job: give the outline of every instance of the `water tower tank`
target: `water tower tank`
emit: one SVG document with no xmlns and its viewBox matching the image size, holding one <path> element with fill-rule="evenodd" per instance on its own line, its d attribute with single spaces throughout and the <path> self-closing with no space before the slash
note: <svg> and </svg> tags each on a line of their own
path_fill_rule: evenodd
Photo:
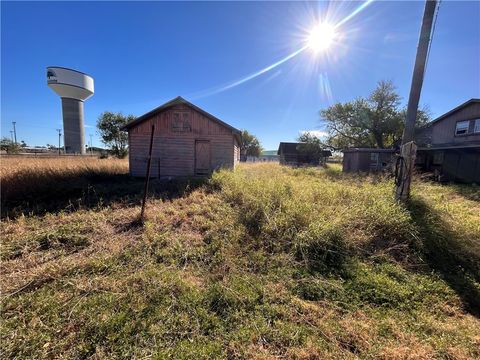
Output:
<svg viewBox="0 0 480 360">
<path fill-rule="evenodd" d="M 94 92 L 94 82 L 92 77 L 84 73 L 75 70 L 62 67 L 47 67 L 47 80 L 48 86 L 56 92 L 62 99 L 63 124 L 64 128 L 64 141 L 66 153 L 72 153 L 85 154 L 84 117 L 84 109 L 83 102 L 92 96 Z"/>
</svg>

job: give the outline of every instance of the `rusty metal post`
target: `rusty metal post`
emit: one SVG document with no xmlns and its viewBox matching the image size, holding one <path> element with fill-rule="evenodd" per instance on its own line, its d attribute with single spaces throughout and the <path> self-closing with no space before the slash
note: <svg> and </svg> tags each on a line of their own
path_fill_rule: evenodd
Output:
<svg viewBox="0 0 480 360">
<path fill-rule="evenodd" d="M 140 216 L 140 221 L 143 222 L 144 220 L 144 215 L 147 197 L 148 191 L 149 182 L 151 166 L 152 151 L 153 147 L 153 142 L 155 129 L 155 125 L 153 123 L 152 125 L 150 143 L 148 159 L 147 159 L 146 180 L 145 178 L 144 192 L 142 206 Z"/>
</svg>

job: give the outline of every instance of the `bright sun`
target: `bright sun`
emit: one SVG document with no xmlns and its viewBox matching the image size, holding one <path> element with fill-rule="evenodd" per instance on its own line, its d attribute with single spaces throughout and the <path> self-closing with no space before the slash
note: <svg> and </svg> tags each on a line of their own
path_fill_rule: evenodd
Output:
<svg viewBox="0 0 480 360">
<path fill-rule="evenodd" d="M 308 47 L 312 49 L 316 53 L 328 49 L 334 40 L 336 35 L 334 27 L 332 25 L 325 23 L 319 23 L 310 33 L 308 39 Z"/>
</svg>

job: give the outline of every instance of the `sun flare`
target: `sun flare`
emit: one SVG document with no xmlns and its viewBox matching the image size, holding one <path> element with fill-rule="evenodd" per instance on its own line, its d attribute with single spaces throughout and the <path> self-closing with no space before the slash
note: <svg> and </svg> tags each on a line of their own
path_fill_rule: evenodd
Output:
<svg viewBox="0 0 480 360">
<path fill-rule="evenodd" d="M 312 49 L 316 53 L 328 49 L 331 45 L 335 39 L 336 35 L 335 30 L 333 26 L 327 23 L 320 23 L 312 29 L 309 35 L 307 42 L 308 47 Z"/>
</svg>

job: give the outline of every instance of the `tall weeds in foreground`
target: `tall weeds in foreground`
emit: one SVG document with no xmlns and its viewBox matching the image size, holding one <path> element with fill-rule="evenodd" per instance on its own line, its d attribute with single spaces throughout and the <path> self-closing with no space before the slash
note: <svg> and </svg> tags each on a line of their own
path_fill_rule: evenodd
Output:
<svg viewBox="0 0 480 360">
<path fill-rule="evenodd" d="M 235 208 L 239 209 L 239 221 L 244 224 L 253 238 L 261 240 L 268 249 L 293 249 L 300 254 L 310 247 L 320 249 L 329 244 L 335 247 L 339 246 L 338 251 L 325 249 L 327 254 L 351 252 L 356 253 L 370 253 L 378 251 L 390 251 L 395 253 L 404 249 L 416 238 L 417 232 L 408 211 L 393 201 L 391 191 L 392 185 L 390 181 L 377 178 L 367 178 L 349 177 L 342 181 L 333 181 L 329 172 L 308 169 L 291 169 L 274 165 L 252 165 L 252 168 L 242 168 L 235 172 L 221 172 L 214 174 L 212 182 L 221 189 L 222 196 Z M 259 166 L 258 172 L 253 168 Z M 330 265 L 335 266 L 336 260 Z"/>
<path fill-rule="evenodd" d="M 474 187 L 443 186 L 416 181 L 412 206 L 405 208 L 393 201 L 393 181 L 384 177 L 343 174 L 333 167 L 325 169 L 293 169 L 273 164 L 246 164 L 233 171 L 223 170 L 215 173 L 209 183 L 171 198 L 153 198 L 148 206 L 145 227 L 128 226 L 139 205 L 120 200 L 92 208 L 83 207 L 73 211 L 6 219 L 2 224 L 2 331 L 1 352 L 5 358 L 227 358 L 234 359 L 257 358 L 318 359 L 338 358 L 421 359 L 466 359 L 479 357 L 480 321 L 466 304 L 479 286 L 476 279 L 480 239 L 480 208 Z M 114 176 L 104 180 L 111 188 L 118 179 Z M 446 268 L 436 266 L 439 259 L 449 260 Z M 455 272 L 455 277 L 447 277 L 446 270 Z"/>
</svg>

